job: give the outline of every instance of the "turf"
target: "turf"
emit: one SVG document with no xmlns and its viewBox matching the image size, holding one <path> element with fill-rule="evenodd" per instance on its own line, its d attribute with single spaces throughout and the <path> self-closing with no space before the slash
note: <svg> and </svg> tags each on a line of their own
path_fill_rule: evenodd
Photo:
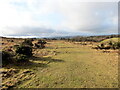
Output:
<svg viewBox="0 0 120 90">
<path fill-rule="evenodd" d="M 34 74 L 33 76 L 30 76 L 29 80 L 21 80 L 21 83 L 17 84 L 16 87 L 19 88 L 115 88 L 113 87 L 117 88 L 118 86 L 118 54 L 116 53 L 103 53 L 103 52 L 92 49 L 89 47 L 81 45 L 78 45 L 71 43 L 63 41 L 55 41 L 53 42 L 49 42 L 49 45 L 44 49 L 38 49 L 34 51 L 34 57 L 30 59 L 30 60 L 32 64 L 27 66 L 23 66 L 15 67 L 22 71 L 27 69 L 31 70 Z M 29 74 L 26 74 L 26 77 L 29 77 Z M 40 56 L 42 55 L 43 57 Z"/>
</svg>

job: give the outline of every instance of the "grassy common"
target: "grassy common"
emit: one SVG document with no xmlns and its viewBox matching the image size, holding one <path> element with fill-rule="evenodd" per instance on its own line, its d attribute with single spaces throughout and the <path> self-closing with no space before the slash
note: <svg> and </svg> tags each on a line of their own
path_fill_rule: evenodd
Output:
<svg viewBox="0 0 120 90">
<path fill-rule="evenodd" d="M 107 43 L 111 41 L 112 42 L 120 42 L 120 38 L 109 38 L 111 39 L 106 39 L 100 42 L 103 43 Z"/>
<path fill-rule="evenodd" d="M 36 48 L 38 49 L 33 49 L 33 57 L 30 58 L 29 63 L 22 65 L 11 65 L 11 64 L 1 69 L 5 74 L 3 76 L 3 81 L 2 83 L 4 87 L 17 88 L 117 88 L 118 86 L 118 55 L 117 51 L 113 50 L 112 50 L 108 53 L 103 52 L 103 50 L 100 50 L 92 49 L 90 45 L 83 45 L 61 40 L 51 40 L 53 41 L 48 41 L 46 45 L 46 48 L 42 49 Z M 9 45 L 13 45 L 10 42 Z M 17 42 L 13 42 L 13 44 L 15 43 Z M 92 45 L 94 44 L 93 42 Z"/>
</svg>

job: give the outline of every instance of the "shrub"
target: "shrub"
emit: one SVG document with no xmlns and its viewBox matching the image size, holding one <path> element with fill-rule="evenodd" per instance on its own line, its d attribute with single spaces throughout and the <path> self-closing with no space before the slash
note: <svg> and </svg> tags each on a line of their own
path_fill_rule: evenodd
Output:
<svg viewBox="0 0 120 90">
<path fill-rule="evenodd" d="M 33 46 L 32 41 L 31 39 L 25 39 L 23 43 L 22 41 L 22 45 L 24 45 Z"/>
<path fill-rule="evenodd" d="M 120 42 L 117 42 L 117 48 L 120 49 Z"/>
<path fill-rule="evenodd" d="M 39 48 L 40 48 L 40 45 L 36 43 L 35 42 L 34 47 Z"/>
<path fill-rule="evenodd" d="M 38 44 L 46 44 L 46 41 L 42 40 L 38 40 Z"/>
<path fill-rule="evenodd" d="M 113 45 L 112 41 L 110 41 L 109 44 L 110 46 Z"/>
<path fill-rule="evenodd" d="M 22 54 L 25 55 L 29 57 L 32 56 L 32 48 L 28 46 L 22 45 L 21 45 L 17 47 L 15 51 L 17 55 L 18 54 Z"/>
<path fill-rule="evenodd" d="M 110 41 L 110 42 L 104 44 L 102 43 L 96 47 L 99 49 L 120 49 L 120 42 L 114 42 Z"/>
<path fill-rule="evenodd" d="M 20 63 L 21 62 L 27 62 L 28 61 L 28 57 L 25 55 L 21 54 L 17 54 L 14 58 L 15 58 L 16 62 Z"/>
<path fill-rule="evenodd" d="M 38 40 L 37 44 L 41 44 L 40 45 L 41 48 L 45 48 L 45 45 L 47 42 L 43 40 Z"/>
<path fill-rule="evenodd" d="M 112 47 L 114 49 L 120 49 L 120 42 L 117 42 L 113 44 Z"/>
<path fill-rule="evenodd" d="M 11 54 L 6 51 L 2 51 L 2 64 L 5 65 L 6 65 L 12 62 L 11 55 Z"/>
<path fill-rule="evenodd" d="M 14 40 L 11 40 L 11 42 L 14 42 Z"/>
<path fill-rule="evenodd" d="M 33 41 L 34 41 L 34 38 L 32 38 L 28 40 Z"/>
<path fill-rule="evenodd" d="M 19 47 L 19 45 L 14 45 L 13 48 L 15 48 Z"/>
</svg>

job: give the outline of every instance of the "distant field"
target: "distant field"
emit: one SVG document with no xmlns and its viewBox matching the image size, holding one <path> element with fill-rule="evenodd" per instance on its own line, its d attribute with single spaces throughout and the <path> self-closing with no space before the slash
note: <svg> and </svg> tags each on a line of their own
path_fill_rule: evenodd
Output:
<svg viewBox="0 0 120 90">
<path fill-rule="evenodd" d="M 5 84 L 15 84 L 14 88 L 15 87 L 20 88 L 117 88 L 118 86 L 118 54 L 117 52 L 103 53 L 103 52 L 99 50 L 91 49 L 90 46 L 71 43 L 66 41 L 62 41 L 56 40 L 57 41 L 52 41 L 47 44 L 45 49 L 34 49 L 33 54 L 34 52 L 34 58 L 33 56 L 30 60 L 31 63 L 27 65 L 20 66 L 16 66 L 8 65 L 9 69 L 3 68 L 3 70 L 7 70 L 14 69 L 19 70 L 18 73 L 17 73 L 12 74 L 9 78 L 4 79 L 3 82 Z M 113 39 L 111 39 L 116 41 L 116 38 Z M 105 42 L 109 40 L 104 41 Z"/>
</svg>

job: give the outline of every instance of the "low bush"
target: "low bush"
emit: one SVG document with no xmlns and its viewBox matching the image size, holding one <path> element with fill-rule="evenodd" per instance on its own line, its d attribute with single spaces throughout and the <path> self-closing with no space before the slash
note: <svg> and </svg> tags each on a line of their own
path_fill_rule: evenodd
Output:
<svg viewBox="0 0 120 90">
<path fill-rule="evenodd" d="M 120 42 L 114 42 L 114 43 L 110 41 L 111 42 L 109 42 L 105 44 L 102 43 L 96 47 L 99 49 L 120 49 Z"/>
<path fill-rule="evenodd" d="M 32 41 L 31 39 L 25 39 L 23 43 L 22 41 L 22 45 L 24 45 L 33 46 Z"/>
<path fill-rule="evenodd" d="M 14 49 L 20 46 L 18 45 L 14 45 L 13 47 Z"/>
<path fill-rule="evenodd" d="M 15 50 L 10 52 L 10 51 L 3 50 L 2 53 L 2 60 L 3 66 L 5 66 L 11 63 L 14 64 L 18 64 L 20 62 L 26 62 L 30 59 L 28 58 L 32 56 L 32 47 L 31 47 L 27 45 L 16 45 L 14 46 Z"/>
<path fill-rule="evenodd" d="M 12 62 L 11 54 L 6 51 L 2 51 L 2 64 L 5 65 L 6 65 Z"/>
<path fill-rule="evenodd" d="M 39 48 L 40 48 L 40 45 L 36 43 L 35 42 L 34 47 Z"/>
<path fill-rule="evenodd" d="M 45 45 L 47 42 L 43 40 L 38 40 L 37 44 L 41 44 L 40 45 L 41 48 L 45 48 Z"/>
<path fill-rule="evenodd" d="M 113 43 L 111 40 L 109 43 L 110 46 L 114 44 Z"/>
<path fill-rule="evenodd" d="M 26 62 L 29 60 L 27 56 L 22 54 L 18 54 L 14 57 L 17 63 Z"/>
<path fill-rule="evenodd" d="M 28 46 L 22 45 L 21 45 L 17 47 L 15 51 L 17 55 L 18 54 L 22 54 L 28 56 L 26 57 L 31 57 L 32 55 L 32 48 Z"/>
<path fill-rule="evenodd" d="M 114 49 L 120 49 L 120 42 L 117 42 L 113 44 L 112 47 Z"/>
</svg>

